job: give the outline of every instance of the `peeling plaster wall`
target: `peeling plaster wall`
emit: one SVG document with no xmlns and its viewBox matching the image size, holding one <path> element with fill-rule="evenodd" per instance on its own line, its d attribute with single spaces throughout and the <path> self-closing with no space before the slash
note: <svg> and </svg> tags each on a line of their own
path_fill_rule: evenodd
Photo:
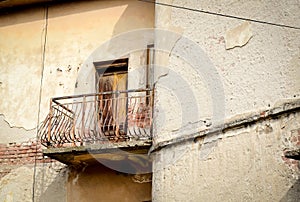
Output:
<svg viewBox="0 0 300 202">
<path fill-rule="evenodd" d="M 212 142 L 205 139 L 200 139 L 195 143 L 193 141 L 166 147 L 154 154 L 153 191 L 153 201 L 298 201 L 300 193 L 299 179 L 300 169 L 299 161 L 284 158 L 284 150 L 292 147 L 299 148 L 300 144 L 300 113 L 283 116 L 277 120 L 266 120 L 245 128 L 237 129 L 221 134 L 216 134 Z M 293 143 L 293 136 L 299 139 L 299 140 Z"/>
<path fill-rule="evenodd" d="M 300 9 L 299 1 L 290 1 L 286 4 L 279 1 L 193 1 L 161 0 L 156 5 L 155 27 L 175 32 L 172 39 L 167 39 L 156 34 L 155 47 L 162 47 L 167 40 L 170 45 L 165 47 L 165 53 L 157 52 L 155 62 L 158 67 L 155 71 L 156 85 L 154 120 L 154 145 L 171 142 L 176 143 L 154 151 L 153 201 L 281 201 L 297 201 L 299 194 L 299 161 L 286 161 L 283 155 L 284 149 L 299 147 L 299 142 L 296 146 L 287 136 L 299 130 L 299 113 L 289 115 L 283 118 L 256 123 L 250 127 L 245 126 L 238 130 L 233 129 L 223 133 L 213 134 L 211 144 L 202 144 L 210 138 L 197 142 L 187 141 L 176 144 L 177 140 L 191 134 L 211 129 L 218 125 L 248 113 L 255 113 L 272 108 L 283 102 L 300 97 L 300 33 L 298 29 L 287 28 L 225 17 L 160 5 L 162 3 L 263 21 L 300 27 Z M 204 52 L 193 52 L 193 45 Z M 213 90 L 217 83 L 222 83 L 221 88 Z M 193 61 L 200 61 L 198 66 L 193 66 Z"/>
<path fill-rule="evenodd" d="M 12 127 L 10 126 L 8 122 L 5 121 L 4 116 L 1 116 L 0 114 L 0 132 L 1 142 L 2 144 L 6 144 L 18 141 L 19 142 L 27 141 L 29 139 L 36 136 L 36 130 L 25 130 L 24 128 Z M 7 131 L 9 131 L 9 135 L 4 135 L 8 133 L 7 132 Z M 2 133 L 3 135 L 1 135 Z"/>
</svg>

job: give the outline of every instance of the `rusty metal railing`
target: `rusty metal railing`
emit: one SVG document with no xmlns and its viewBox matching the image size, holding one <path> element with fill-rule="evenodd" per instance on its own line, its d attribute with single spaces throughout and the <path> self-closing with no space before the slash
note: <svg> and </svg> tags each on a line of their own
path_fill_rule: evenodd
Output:
<svg viewBox="0 0 300 202">
<path fill-rule="evenodd" d="M 152 131 L 153 91 L 150 89 L 137 89 L 139 90 L 115 91 L 93 94 L 89 94 L 52 98 L 50 102 L 50 112 L 39 128 L 39 136 L 43 145 L 49 147 L 66 147 L 77 146 L 85 144 L 101 144 L 107 142 L 113 142 L 137 140 L 150 140 Z"/>
</svg>

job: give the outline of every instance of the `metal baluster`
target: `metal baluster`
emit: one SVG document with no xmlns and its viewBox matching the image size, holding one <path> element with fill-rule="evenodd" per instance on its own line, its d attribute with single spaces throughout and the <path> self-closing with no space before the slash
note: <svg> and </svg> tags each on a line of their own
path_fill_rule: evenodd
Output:
<svg viewBox="0 0 300 202">
<path fill-rule="evenodd" d="M 85 114 L 86 102 L 86 96 L 83 97 L 82 113 L 82 119 L 81 134 L 81 138 L 80 136 L 81 141 L 81 145 L 83 144 L 85 133 L 84 134 L 85 130 L 84 132 L 85 128 L 85 123 L 84 125 L 85 121 L 84 122 L 85 118 Z"/>
<path fill-rule="evenodd" d="M 49 118 L 48 133 L 47 141 L 47 145 L 50 145 L 51 135 L 51 127 L 52 113 L 53 113 L 52 110 L 52 98 L 50 101 L 50 107 Z"/>
</svg>

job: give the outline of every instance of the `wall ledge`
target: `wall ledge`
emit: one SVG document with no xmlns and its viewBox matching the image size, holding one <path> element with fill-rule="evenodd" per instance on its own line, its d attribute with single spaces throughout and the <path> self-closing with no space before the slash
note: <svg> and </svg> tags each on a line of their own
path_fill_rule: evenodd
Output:
<svg viewBox="0 0 300 202">
<path fill-rule="evenodd" d="M 154 141 L 152 146 L 149 151 L 149 153 L 155 152 L 167 146 L 179 144 L 190 141 L 198 142 L 197 141 L 205 136 L 211 135 L 222 134 L 228 131 L 246 127 L 250 126 L 260 121 L 271 119 L 276 119 L 281 116 L 293 113 L 296 113 L 300 111 L 300 98 L 294 99 L 285 100 L 281 102 L 276 104 L 273 108 L 267 109 L 261 111 L 238 115 L 226 120 L 224 124 L 217 125 L 207 129 L 199 131 L 195 133 L 182 135 L 181 137 L 176 138 L 156 143 Z"/>
</svg>

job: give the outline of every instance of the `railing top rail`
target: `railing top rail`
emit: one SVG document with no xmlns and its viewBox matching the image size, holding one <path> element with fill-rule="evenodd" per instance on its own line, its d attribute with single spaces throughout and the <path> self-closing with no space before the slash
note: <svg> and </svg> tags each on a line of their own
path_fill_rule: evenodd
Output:
<svg viewBox="0 0 300 202">
<path fill-rule="evenodd" d="M 150 91 L 154 90 L 150 88 L 147 88 L 143 89 L 135 89 L 120 91 L 111 91 L 95 93 L 86 94 L 82 94 L 69 96 L 64 96 L 52 98 L 51 100 L 55 102 L 55 103 L 59 103 L 56 101 L 66 99 L 71 99 L 83 97 L 89 97 L 102 95 L 113 94 L 117 94 L 126 93 L 143 92 Z"/>
<path fill-rule="evenodd" d="M 153 103 L 154 90 L 149 88 L 144 89 L 139 89 L 120 91 L 115 91 L 67 96 L 52 98 L 50 104 L 50 111 L 45 123 L 39 129 L 39 133 L 44 146 L 60 147 L 77 146 L 84 144 L 98 144 L 97 141 L 127 141 L 148 139 L 152 137 Z M 100 98 L 96 96 L 110 94 L 117 95 Z M 128 93 L 122 95 L 122 93 Z M 131 97 L 130 93 L 133 93 Z"/>
</svg>

